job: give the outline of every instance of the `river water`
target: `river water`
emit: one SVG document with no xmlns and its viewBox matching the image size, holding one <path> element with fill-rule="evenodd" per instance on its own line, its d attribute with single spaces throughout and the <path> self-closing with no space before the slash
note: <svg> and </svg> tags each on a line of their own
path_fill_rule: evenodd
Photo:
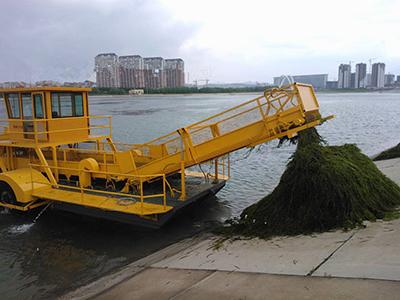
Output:
<svg viewBox="0 0 400 300">
<path fill-rule="evenodd" d="M 217 221 L 221 221 L 233 215 L 238 215 L 241 210 L 267 194 L 275 187 L 295 146 L 287 145 L 277 149 L 277 142 L 273 141 L 254 150 L 249 154 L 247 150 L 240 150 L 232 155 L 231 179 L 215 199 L 210 199 L 187 214 L 175 220 L 164 228 L 156 231 L 144 230 L 127 225 L 83 217 L 67 213 L 47 211 L 33 224 L 34 214 L 25 215 L 9 213 L 2 211 L 0 215 L 0 294 L 2 299 L 32 299 L 53 298 L 119 269 L 140 258 L 179 240 L 211 227 Z M 91 97 L 90 114 L 113 115 L 113 140 L 134 143 L 141 143 L 199 120 L 256 96 L 247 94 L 218 95 L 140 96 L 136 97 L 122 96 L 111 96 Z M 320 134 L 331 144 L 356 143 L 366 155 L 373 155 L 400 142 L 400 94 L 392 93 L 342 93 L 338 94 L 318 94 L 322 115 L 336 114 L 336 118 L 319 127 Z"/>
</svg>

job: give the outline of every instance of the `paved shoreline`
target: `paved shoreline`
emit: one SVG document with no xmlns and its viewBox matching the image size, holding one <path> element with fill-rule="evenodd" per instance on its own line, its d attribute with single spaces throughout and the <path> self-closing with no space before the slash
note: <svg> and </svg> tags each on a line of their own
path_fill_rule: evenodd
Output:
<svg viewBox="0 0 400 300">
<path fill-rule="evenodd" d="M 62 297 L 64 299 L 206 299 L 214 298 L 229 299 L 301 299 L 318 298 L 341 299 L 398 299 L 400 294 L 400 219 L 389 221 L 366 222 L 366 227 L 345 232 L 341 230 L 303 236 L 278 237 L 267 240 L 253 239 L 230 240 L 222 242 L 220 238 L 209 234 L 204 234 L 182 241 L 131 264 L 119 272 L 103 278 Z M 400 185 L 400 158 L 375 162 L 383 173 Z"/>
</svg>

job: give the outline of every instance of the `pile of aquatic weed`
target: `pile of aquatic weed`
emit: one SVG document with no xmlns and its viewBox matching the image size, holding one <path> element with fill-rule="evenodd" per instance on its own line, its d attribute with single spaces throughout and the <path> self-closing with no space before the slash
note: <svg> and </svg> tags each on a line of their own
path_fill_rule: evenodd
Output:
<svg viewBox="0 0 400 300">
<path fill-rule="evenodd" d="M 393 212 L 400 203 L 400 187 L 380 172 L 372 161 L 366 156 L 354 145 L 348 144 L 341 146 L 327 146 L 318 134 L 315 128 L 304 130 L 299 134 L 296 151 L 291 158 L 279 183 L 272 193 L 244 210 L 238 219 L 227 221 L 232 225 L 222 229 L 225 233 L 264 237 L 279 235 L 293 235 L 324 231 L 336 228 L 351 228 L 361 224 L 365 220 L 373 220 L 384 217 L 386 213 Z"/>
<path fill-rule="evenodd" d="M 373 159 L 375 161 L 384 160 L 389 159 L 396 158 L 400 157 L 400 142 L 398 145 L 388 149 L 382 152 Z"/>
</svg>

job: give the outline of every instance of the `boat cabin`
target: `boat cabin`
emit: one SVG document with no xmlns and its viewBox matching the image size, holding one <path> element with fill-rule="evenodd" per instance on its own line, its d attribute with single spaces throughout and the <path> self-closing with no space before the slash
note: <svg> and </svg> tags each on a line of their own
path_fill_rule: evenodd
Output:
<svg viewBox="0 0 400 300">
<path fill-rule="evenodd" d="M 28 88 L 20 88 L 0 89 L 0 95 L 3 99 L 5 104 L 5 111 L 7 118 L 0 121 L 0 125 L 4 129 L 2 135 L 0 136 L 1 140 L 9 140 L 15 142 L 54 143 L 89 139 L 90 131 L 88 105 L 88 92 L 92 89 L 88 88 L 64 87 L 30 87 Z"/>
</svg>

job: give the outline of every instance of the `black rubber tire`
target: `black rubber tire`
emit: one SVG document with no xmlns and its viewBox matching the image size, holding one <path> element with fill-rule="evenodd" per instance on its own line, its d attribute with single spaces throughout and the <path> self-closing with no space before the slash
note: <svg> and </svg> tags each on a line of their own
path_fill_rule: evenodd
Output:
<svg viewBox="0 0 400 300">
<path fill-rule="evenodd" d="M 0 181 L 0 202 L 8 204 L 16 205 L 20 205 L 22 204 L 17 201 L 15 194 L 12 189 L 6 182 L 2 181 Z"/>
</svg>

